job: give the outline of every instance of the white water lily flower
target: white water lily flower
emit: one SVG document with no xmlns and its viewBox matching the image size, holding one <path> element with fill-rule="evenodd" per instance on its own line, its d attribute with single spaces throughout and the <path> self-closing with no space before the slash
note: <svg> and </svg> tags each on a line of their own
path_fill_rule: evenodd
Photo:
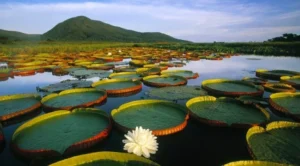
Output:
<svg viewBox="0 0 300 166">
<path fill-rule="evenodd" d="M 158 149 L 157 137 L 152 134 L 152 133 L 153 132 L 148 129 L 144 129 L 141 127 L 136 127 L 136 129 L 132 131 L 128 131 L 128 133 L 124 135 L 126 139 L 123 140 L 123 143 L 125 143 L 124 148 L 125 151 L 126 149 L 129 153 L 133 153 L 139 156 L 143 155 L 144 157 L 149 158 L 150 156 L 150 154 L 155 154 Z"/>
</svg>

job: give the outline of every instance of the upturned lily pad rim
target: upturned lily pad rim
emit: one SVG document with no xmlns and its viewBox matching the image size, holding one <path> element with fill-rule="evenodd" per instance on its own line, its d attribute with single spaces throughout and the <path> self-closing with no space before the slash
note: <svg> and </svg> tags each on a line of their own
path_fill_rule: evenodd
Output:
<svg viewBox="0 0 300 166">
<path fill-rule="evenodd" d="M 199 77 L 199 74 L 197 73 L 192 72 L 194 71 L 188 70 L 164 70 L 166 71 L 162 71 L 161 74 L 164 75 L 172 75 L 174 73 L 178 73 L 185 72 L 192 73 L 192 76 L 185 77 L 185 78 L 190 79 L 195 79 Z"/>
<path fill-rule="evenodd" d="M 174 86 L 186 85 L 188 80 L 184 77 L 175 75 L 153 75 L 149 76 L 143 77 L 143 82 L 147 85 L 158 87 Z M 148 81 L 149 79 L 154 78 L 161 78 L 164 77 L 171 77 L 183 80 L 175 84 L 169 83 L 158 83 L 150 81 Z"/>
<path fill-rule="evenodd" d="M 255 85 L 255 84 L 244 81 L 238 80 L 220 79 L 210 79 L 202 81 L 202 88 L 210 93 L 218 95 L 232 96 L 235 97 L 246 95 L 251 96 L 262 96 L 264 92 L 264 88 L 263 87 L 259 85 Z M 219 90 L 214 89 L 207 86 L 205 85 L 219 83 L 219 84 L 224 83 L 229 83 L 227 82 L 231 83 L 235 83 L 240 84 L 251 87 L 255 88 L 258 91 L 254 92 L 230 92 Z"/>
<path fill-rule="evenodd" d="M 178 132 L 182 130 L 186 127 L 188 118 L 189 118 L 189 113 L 187 108 L 183 106 L 169 101 L 161 100 L 148 99 L 146 100 L 139 100 L 133 101 L 123 104 L 116 109 L 113 109 L 111 112 L 111 116 L 113 121 L 114 121 L 118 128 L 125 132 L 129 130 L 133 130 L 133 128 L 129 128 L 120 124 L 119 124 L 114 120 L 114 116 L 120 112 L 124 111 L 123 110 L 133 106 L 142 105 L 153 104 L 160 103 L 164 103 L 172 105 L 174 105 L 178 108 L 177 109 L 185 113 L 186 115 L 183 122 L 180 124 L 176 126 L 169 128 L 157 130 L 152 130 L 153 135 L 158 136 L 160 136 L 172 134 Z"/>
<path fill-rule="evenodd" d="M 267 161 L 253 160 L 242 160 L 240 161 L 236 161 L 225 164 L 224 166 L 294 166 L 292 165 L 285 164 L 283 163 L 279 163 Z"/>
<path fill-rule="evenodd" d="M 294 114 L 288 111 L 289 110 L 281 106 L 272 100 L 274 100 L 276 98 L 286 98 L 291 97 L 300 96 L 300 92 L 281 92 L 279 93 L 274 93 L 270 95 L 269 101 L 271 108 L 273 108 L 275 110 L 290 116 L 296 119 L 296 120 L 300 120 L 300 114 Z"/>
<path fill-rule="evenodd" d="M 263 85 L 264 89 L 268 91 L 275 92 L 296 92 L 296 89 L 291 86 L 291 85 L 283 83 L 267 83 Z"/>
<path fill-rule="evenodd" d="M 298 76 L 284 76 L 280 77 L 280 82 L 285 83 L 291 85 L 296 88 L 299 89 L 300 87 L 300 83 L 297 83 L 290 81 L 295 79 L 300 80 L 300 75 Z"/>
<path fill-rule="evenodd" d="M 241 80 L 251 82 L 255 84 L 261 84 L 259 85 L 267 83 L 268 81 L 269 80 L 265 79 L 257 77 L 258 78 L 254 77 L 245 77 Z M 253 81 L 251 80 L 256 79 L 260 81 Z"/>
<path fill-rule="evenodd" d="M 271 72 L 279 71 L 291 73 L 293 73 L 294 76 L 300 75 L 300 72 L 288 70 L 283 70 L 277 69 L 273 70 L 261 69 L 257 69 L 256 72 L 256 76 L 265 78 L 270 79 L 276 80 L 280 80 L 280 77 L 284 75 L 277 75 L 275 72 L 274 74 Z"/>
<path fill-rule="evenodd" d="M 74 88 L 76 89 L 71 89 L 62 91 L 59 93 L 52 93 L 42 98 L 41 102 L 43 106 L 46 109 L 53 110 L 57 109 L 56 110 L 62 109 L 65 110 L 69 110 L 74 109 L 80 107 L 87 107 L 103 102 L 106 98 L 107 100 L 107 92 L 104 90 L 100 90 L 93 88 Z M 83 103 L 79 105 L 74 106 L 58 107 L 60 108 L 53 107 L 46 105 L 45 106 L 45 102 L 50 100 L 56 97 L 58 97 L 69 94 L 74 93 L 82 93 L 85 92 L 95 92 L 102 93 L 102 94 L 97 100 L 86 103 Z"/>
<path fill-rule="evenodd" d="M 189 100 L 186 103 L 187 108 L 189 108 L 189 111 L 190 115 L 199 121 L 205 123 L 209 125 L 215 126 L 228 127 L 249 128 L 249 126 L 255 126 L 260 124 L 249 124 L 237 123 L 233 123 L 230 125 L 222 121 L 217 120 L 213 120 L 200 117 L 194 113 L 192 111 L 190 108 L 191 105 L 195 103 L 207 101 L 214 101 L 221 100 L 231 102 L 235 102 L 239 104 L 242 104 L 237 100 L 232 98 L 226 97 L 221 97 L 217 98 L 213 96 L 199 96 L 201 97 L 196 97 Z M 270 114 L 263 108 L 256 104 L 252 104 L 253 107 L 257 108 L 257 110 L 263 113 L 267 121 L 271 120 L 270 119 Z M 261 123 L 264 124 L 264 123 L 265 122 Z"/>
<path fill-rule="evenodd" d="M 94 108 L 79 108 L 75 109 L 71 110 L 73 111 L 67 110 L 59 110 L 49 113 L 41 115 L 30 120 L 26 122 L 17 128 L 12 137 L 11 143 L 12 147 L 13 150 L 17 153 L 22 155 L 27 158 L 35 158 L 39 156 L 44 157 L 48 157 L 60 155 L 71 154 L 78 151 L 92 146 L 97 143 L 101 141 L 108 136 L 110 132 L 112 127 L 112 123 L 110 119 L 108 114 L 104 111 L 100 109 Z M 57 151 L 50 149 L 41 149 L 31 150 L 23 149 L 19 148 L 15 142 L 14 141 L 18 136 L 21 132 L 26 132 L 26 129 L 50 119 L 53 118 L 63 115 L 71 114 L 76 113 L 82 113 L 80 112 L 87 113 L 92 113 L 96 115 L 103 116 L 107 118 L 108 124 L 106 128 L 92 137 L 82 140 L 71 145 L 66 149 L 65 150 L 62 154 Z"/>
<path fill-rule="evenodd" d="M 111 95 L 118 94 L 128 93 L 141 90 L 142 88 L 142 82 L 138 80 L 128 79 L 109 79 L 105 80 L 101 80 L 93 83 L 92 86 L 94 88 L 95 88 L 100 85 L 104 84 L 115 83 L 120 82 L 118 83 L 127 82 L 131 82 L 136 85 L 134 85 L 134 86 L 126 88 L 115 89 L 111 90 L 106 90 L 106 89 L 104 90 L 108 93 L 107 94 Z"/>
<path fill-rule="evenodd" d="M 78 165 L 85 164 L 101 160 L 113 160 L 119 162 L 125 163 L 129 161 L 137 161 L 142 162 L 148 165 L 158 166 L 160 165 L 148 159 L 132 154 L 127 153 L 115 152 L 104 151 L 102 152 L 96 152 L 80 155 L 65 159 L 49 165 L 52 166 L 65 166 L 74 165 L 74 166 Z"/>
<path fill-rule="evenodd" d="M 141 78 L 142 80 L 142 76 L 136 72 L 120 72 L 116 73 L 113 73 L 109 75 L 110 80 L 111 79 L 115 79 L 112 77 L 116 76 L 125 75 L 139 75 Z M 117 79 L 121 79 L 119 78 L 114 78 Z"/>
<path fill-rule="evenodd" d="M 37 101 L 37 103 L 33 105 L 32 106 L 22 110 L 20 110 L 16 112 L 11 113 L 6 115 L 0 116 L 0 121 L 4 121 L 20 116 L 34 111 L 40 107 L 41 107 L 42 103 L 40 102 L 41 98 L 39 94 L 14 94 L 12 95 L 0 96 L 0 102 L 3 101 L 9 100 L 13 100 L 25 98 L 35 98 Z"/>
</svg>

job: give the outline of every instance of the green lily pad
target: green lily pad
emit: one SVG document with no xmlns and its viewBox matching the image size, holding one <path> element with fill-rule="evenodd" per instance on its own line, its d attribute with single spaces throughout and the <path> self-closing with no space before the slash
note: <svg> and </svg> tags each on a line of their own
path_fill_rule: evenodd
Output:
<svg viewBox="0 0 300 166">
<path fill-rule="evenodd" d="M 266 79 L 254 77 L 245 77 L 241 80 L 256 84 L 257 85 L 262 85 L 268 82 L 268 80 Z"/>
<path fill-rule="evenodd" d="M 58 154 L 65 154 L 72 153 L 79 150 L 87 148 L 102 140 L 103 138 L 107 137 L 111 127 L 111 124 L 108 116 L 105 111 L 100 110 L 92 108 L 80 108 L 72 111 L 62 110 L 57 111 L 41 115 L 25 123 L 18 128 L 14 133 L 12 138 L 13 150 L 25 156 L 28 155 L 28 157 L 40 157 L 44 155 L 50 155 L 50 152 Z M 48 154 L 44 154 L 45 151 L 49 153 Z"/>
<path fill-rule="evenodd" d="M 64 80 L 66 81 L 62 81 L 59 83 L 51 84 L 47 86 L 39 88 L 37 89 L 40 91 L 49 92 L 53 93 L 54 92 L 58 92 L 69 89 L 78 88 L 86 88 L 91 87 L 92 81 L 76 80 Z"/>
<path fill-rule="evenodd" d="M 178 86 L 174 87 L 169 87 L 157 88 L 153 88 L 149 90 L 147 95 L 151 97 L 159 98 L 169 100 L 183 100 L 193 98 L 198 96 L 202 96 L 207 95 L 207 92 L 200 88 L 202 87 L 199 86 Z"/>
<path fill-rule="evenodd" d="M 185 127 L 187 123 L 188 113 L 186 108 L 180 105 L 176 104 L 172 102 L 160 100 L 139 100 L 127 103 L 122 105 L 117 109 L 115 109 L 111 112 L 112 118 L 119 128 L 124 131 L 131 130 L 138 126 L 142 126 L 143 128 L 150 129 L 154 135 L 165 135 L 174 133 L 180 131 Z"/>
<path fill-rule="evenodd" d="M 3 121 L 11 119 L 31 112 L 37 109 L 41 106 L 41 101 L 40 103 L 41 97 L 37 94 L 18 94 L 14 95 L 0 96 L 0 121 Z"/>
<path fill-rule="evenodd" d="M 85 154 L 66 159 L 52 164 L 49 166 L 59 166 L 70 165 L 71 162 L 73 166 L 91 166 L 95 165 L 108 166 L 153 166 L 159 166 L 160 165 L 148 159 L 132 154 L 116 152 L 96 152 L 94 153 Z"/>
<path fill-rule="evenodd" d="M 237 161 L 228 163 L 223 166 L 292 166 L 287 164 L 278 163 L 267 161 L 250 160 L 249 160 L 245 160 L 247 161 Z"/>
<path fill-rule="evenodd" d="M 264 106 L 268 106 L 269 105 L 268 101 L 260 97 L 246 96 L 241 96 L 238 98 L 237 99 L 241 101 L 245 104 L 259 104 Z"/>
<path fill-rule="evenodd" d="M 262 124 L 268 121 L 270 117 L 269 113 L 264 109 L 256 105 L 251 106 L 243 104 L 237 100 L 230 98 L 223 97 L 221 98 L 216 98 L 212 96 L 203 96 L 201 97 L 197 97 L 189 100 L 186 105 L 190 110 L 191 115 L 200 121 L 207 124 L 215 126 L 222 126 L 245 127 L 250 127 L 253 125 Z"/>
<path fill-rule="evenodd" d="M 184 77 L 188 79 L 194 79 L 200 76 L 199 75 L 198 73 L 191 72 L 193 71 L 185 70 L 164 70 L 166 71 L 162 71 L 161 74 L 171 75 L 175 75 Z"/>
<path fill-rule="evenodd" d="M 282 83 L 267 83 L 263 85 L 263 86 L 266 91 L 273 92 L 294 92 L 297 90 L 290 85 Z"/>
<path fill-rule="evenodd" d="M 288 84 L 293 86 L 294 88 L 299 89 L 300 89 L 300 76 L 290 76 L 292 77 L 288 76 L 284 76 L 280 77 L 280 82 Z"/>
<path fill-rule="evenodd" d="M 113 73 L 109 75 L 109 78 L 114 79 L 132 79 L 137 80 L 135 79 L 139 80 L 142 79 L 142 75 L 135 72 L 121 72 L 117 73 Z"/>
<path fill-rule="evenodd" d="M 210 79 L 202 82 L 202 88 L 212 94 L 215 95 L 227 96 L 231 96 L 236 97 L 245 95 L 250 96 L 262 96 L 264 92 L 264 91 L 263 87 L 255 85 L 254 84 L 243 81 L 236 80 L 220 79 Z"/>
<path fill-rule="evenodd" d="M 151 76 L 148 76 L 143 78 L 143 81 L 146 85 L 158 87 L 175 86 L 186 85 L 187 83 L 187 79 L 183 77 L 174 75 L 155 75 Z"/>
<path fill-rule="evenodd" d="M 152 68 L 140 68 L 136 69 L 136 71 L 137 73 L 142 75 L 144 76 L 155 75 L 160 74 L 161 70 L 159 67 L 154 67 Z"/>
<path fill-rule="evenodd" d="M 79 89 L 75 89 L 65 90 L 57 94 L 58 93 L 53 93 L 43 98 L 42 99 L 41 103 L 42 101 L 43 107 L 46 109 L 55 110 L 63 109 L 70 110 L 74 108 L 81 107 L 89 107 L 89 106 L 103 102 L 107 97 L 107 93 L 103 90 L 99 90 L 92 88 L 77 88 Z"/>
<path fill-rule="evenodd" d="M 252 155 L 255 159 L 260 160 L 297 165 L 300 165 L 300 145 L 299 141 L 300 137 L 300 123 L 289 122 L 283 121 L 276 121 L 278 122 L 273 122 L 267 125 L 265 130 L 263 127 L 257 126 L 253 127 L 249 129 L 246 136 L 249 149 Z"/>
<path fill-rule="evenodd" d="M 96 77 L 102 78 L 106 78 L 112 73 L 104 70 L 76 70 L 71 72 L 70 71 L 70 75 L 75 77 L 77 78 L 84 79 Z"/>
<path fill-rule="evenodd" d="M 300 72 L 295 71 L 283 70 L 271 70 L 261 69 L 257 69 L 256 72 L 256 76 L 259 77 L 275 80 L 280 80 L 280 77 L 285 76 L 293 76 L 300 75 Z"/>
<path fill-rule="evenodd" d="M 136 72 L 136 67 L 126 66 L 125 67 L 121 67 L 115 68 L 112 70 L 117 73 L 120 72 Z"/>
</svg>

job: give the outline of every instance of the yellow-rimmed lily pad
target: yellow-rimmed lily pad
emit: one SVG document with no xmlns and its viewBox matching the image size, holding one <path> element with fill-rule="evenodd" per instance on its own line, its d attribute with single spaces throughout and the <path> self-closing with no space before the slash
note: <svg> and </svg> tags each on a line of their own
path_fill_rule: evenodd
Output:
<svg viewBox="0 0 300 166">
<path fill-rule="evenodd" d="M 84 79 L 96 77 L 102 78 L 106 78 L 112 73 L 104 70 L 75 70 L 70 72 L 70 75 L 75 77 L 77 78 Z"/>
<path fill-rule="evenodd" d="M 175 75 L 184 77 L 188 79 L 194 79 L 199 77 L 199 74 L 197 73 L 191 72 L 193 71 L 185 70 L 164 70 L 166 71 L 162 71 L 161 74 L 171 75 Z"/>
<path fill-rule="evenodd" d="M 276 121 L 278 122 L 273 122 L 269 124 L 265 128 L 258 126 L 253 127 L 248 130 L 246 138 L 247 140 L 249 150 L 251 154 L 254 159 L 275 162 L 289 164 L 300 165 L 299 155 L 300 153 L 300 145 L 299 141 L 300 137 L 300 123 L 289 122 L 283 121 Z"/>
<path fill-rule="evenodd" d="M 148 76 L 143 78 L 143 81 L 146 85 L 158 87 L 175 86 L 186 85 L 187 83 L 187 79 L 183 77 L 174 75 L 155 75 L 151 76 Z"/>
<path fill-rule="evenodd" d="M 138 72 L 120 72 L 118 73 L 113 73 L 109 75 L 109 78 L 114 79 L 129 79 L 140 80 L 142 79 L 142 75 L 137 73 Z"/>
<path fill-rule="evenodd" d="M 33 111 L 37 109 L 41 106 L 41 101 L 40 103 L 41 97 L 37 94 L 18 94 L 14 95 L 0 96 L 0 121 L 3 121 L 11 119 L 25 114 Z"/>
<path fill-rule="evenodd" d="M 192 116 L 201 122 L 211 125 L 216 126 L 221 126 L 244 127 L 250 127 L 256 125 L 265 123 L 269 120 L 270 116 L 268 112 L 263 108 L 256 105 L 246 105 L 242 103 L 237 100 L 230 98 L 223 97 L 219 98 L 216 98 L 212 96 L 203 96 L 201 97 L 197 97 L 189 100 L 186 105 L 189 109 Z"/>
<path fill-rule="evenodd" d="M 91 106 L 95 104 L 98 104 L 102 102 L 107 99 L 107 95 L 106 91 L 102 90 L 98 90 L 93 88 L 76 88 L 78 89 L 73 89 L 65 90 L 57 94 L 58 93 L 53 93 L 44 97 L 41 102 L 42 102 L 43 106 L 46 110 L 60 110 L 58 109 L 70 110 L 74 108 L 81 107 L 87 107 Z"/>
<path fill-rule="evenodd" d="M 93 165 L 110 166 L 158 166 L 160 165 L 148 159 L 132 154 L 116 152 L 94 152 L 96 153 L 91 153 L 77 156 L 70 158 L 51 164 L 50 166 L 66 166 L 70 165 L 75 166 L 91 166 Z"/>
<path fill-rule="evenodd" d="M 290 165 L 281 163 L 266 161 L 250 160 L 247 160 L 243 161 L 237 161 L 228 163 L 223 166 L 292 166 L 294 165 Z"/>
<path fill-rule="evenodd" d="M 288 84 L 293 86 L 294 88 L 299 89 L 300 89 L 300 76 L 290 76 L 292 77 L 288 76 L 284 76 L 280 77 L 280 82 Z"/>
<path fill-rule="evenodd" d="M 139 100 L 133 101 L 122 105 L 117 109 L 115 109 L 111 112 L 112 118 L 119 128 L 124 131 L 131 130 L 138 126 L 142 126 L 143 128 L 150 129 L 154 135 L 166 135 L 174 133 L 183 130 L 187 124 L 188 113 L 186 108 L 178 104 L 172 102 L 161 100 Z"/>
<path fill-rule="evenodd" d="M 253 83 L 257 85 L 262 85 L 267 83 L 269 81 L 266 79 L 254 77 L 245 77 L 241 80 Z"/>
<path fill-rule="evenodd" d="M 248 82 L 236 80 L 220 79 L 210 79 L 208 80 L 204 80 L 202 83 L 202 88 L 207 91 L 213 95 L 224 96 L 231 96 L 236 97 L 245 95 L 250 96 L 262 96 L 264 92 L 264 90 L 262 86 L 258 86 Z"/>
<path fill-rule="evenodd" d="M 280 80 L 280 77 L 285 76 L 293 76 L 300 75 L 300 72 L 287 70 L 271 70 L 261 69 L 257 69 L 256 72 L 256 76 L 259 77 L 265 78 L 268 79 L 276 80 Z"/>
<path fill-rule="evenodd" d="M 111 128 L 111 123 L 108 116 L 105 111 L 93 108 L 79 108 L 71 111 L 65 110 L 60 110 L 39 116 L 21 125 L 14 133 L 12 139 L 12 147 L 15 152 L 27 158 L 47 157 L 66 154 L 70 154 L 83 149 L 93 146 L 108 136 Z"/>
<path fill-rule="evenodd" d="M 86 88 L 91 87 L 92 83 L 93 83 L 92 81 L 76 80 L 66 80 L 58 83 L 52 84 L 49 85 L 44 87 L 38 88 L 39 91 L 49 92 L 53 93 L 54 92 L 58 92 L 69 89 L 78 88 Z"/>
<path fill-rule="evenodd" d="M 266 91 L 275 92 L 294 92 L 297 90 L 290 85 L 282 83 L 267 83 L 263 85 L 263 86 Z"/>
</svg>

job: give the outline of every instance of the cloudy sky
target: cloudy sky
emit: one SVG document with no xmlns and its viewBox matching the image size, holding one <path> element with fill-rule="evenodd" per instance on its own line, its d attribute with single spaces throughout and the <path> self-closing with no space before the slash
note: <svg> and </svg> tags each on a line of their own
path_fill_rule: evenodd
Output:
<svg viewBox="0 0 300 166">
<path fill-rule="evenodd" d="M 198 42 L 227 41 L 225 42 L 263 41 L 276 36 L 280 36 L 284 33 L 295 33 L 300 34 L 300 0 L 122 0 L 82 1 L 76 0 L 72 1 L 56 0 L 0 0 L 0 29 L 19 31 L 26 33 L 37 34 L 42 34 L 49 30 L 58 23 L 72 17 L 83 15 L 95 20 L 99 20 L 107 23 L 125 28 L 142 32 L 162 32 L 177 38 Z"/>
</svg>

